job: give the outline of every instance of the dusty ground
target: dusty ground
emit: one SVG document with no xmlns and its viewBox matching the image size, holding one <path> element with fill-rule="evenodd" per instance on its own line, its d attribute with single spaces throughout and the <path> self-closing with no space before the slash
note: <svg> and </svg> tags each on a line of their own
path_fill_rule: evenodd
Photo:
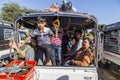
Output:
<svg viewBox="0 0 120 80">
<path fill-rule="evenodd" d="M 116 73 L 116 72 L 110 69 L 103 69 L 99 68 L 98 70 L 99 80 L 120 80 L 120 74 Z"/>
</svg>

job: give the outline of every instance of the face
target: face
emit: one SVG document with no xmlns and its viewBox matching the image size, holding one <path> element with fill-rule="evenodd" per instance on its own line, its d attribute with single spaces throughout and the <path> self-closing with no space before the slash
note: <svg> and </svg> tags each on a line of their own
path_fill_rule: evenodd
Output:
<svg viewBox="0 0 120 80">
<path fill-rule="evenodd" d="M 72 39 L 71 42 L 73 44 L 75 44 L 75 39 Z"/>
<path fill-rule="evenodd" d="M 90 43 L 89 43 L 88 39 L 85 39 L 82 44 L 84 46 L 82 47 L 89 48 L 90 47 Z"/>
<path fill-rule="evenodd" d="M 81 36 L 79 32 L 76 32 L 75 34 L 76 38 L 80 38 Z"/>
<path fill-rule="evenodd" d="M 38 28 L 41 30 L 43 30 L 46 24 L 46 22 L 40 21 L 41 22 L 37 22 Z"/>
<path fill-rule="evenodd" d="M 25 29 L 24 26 L 20 26 L 20 29 L 23 30 Z"/>
</svg>

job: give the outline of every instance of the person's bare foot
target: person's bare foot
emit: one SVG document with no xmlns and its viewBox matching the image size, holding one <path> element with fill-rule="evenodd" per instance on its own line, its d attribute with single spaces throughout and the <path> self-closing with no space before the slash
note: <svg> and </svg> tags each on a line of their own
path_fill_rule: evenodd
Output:
<svg viewBox="0 0 120 80">
<path fill-rule="evenodd" d="M 49 66 L 53 65 L 51 63 L 51 61 L 47 62 L 45 65 Z"/>
<path fill-rule="evenodd" d="M 51 66 L 51 64 L 50 63 L 46 63 L 46 66 Z"/>
</svg>

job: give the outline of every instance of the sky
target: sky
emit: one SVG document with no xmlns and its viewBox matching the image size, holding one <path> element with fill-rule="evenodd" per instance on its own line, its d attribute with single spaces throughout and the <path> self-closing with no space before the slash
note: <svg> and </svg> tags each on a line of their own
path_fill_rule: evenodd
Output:
<svg viewBox="0 0 120 80">
<path fill-rule="evenodd" d="M 71 1 L 73 5 L 74 5 L 77 10 L 77 12 L 84 13 L 88 13 L 93 15 L 98 19 L 98 23 L 101 24 L 111 24 L 117 22 L 119 22 L 120 20 L 120 0 L 65 0 L 68 1 L 66 2 Z M 54 2 L 58 2 L 61 7 L 63 0 L 0 0 L 0 12 L 1 10 L 1 9 L 4 3 L 13 2 L 14 2 L 18 3 L 21 7 L 25 7 L 29 9 L 41 10 L 44 11 L 44 9 L 50 7 Z"/>
</svg>

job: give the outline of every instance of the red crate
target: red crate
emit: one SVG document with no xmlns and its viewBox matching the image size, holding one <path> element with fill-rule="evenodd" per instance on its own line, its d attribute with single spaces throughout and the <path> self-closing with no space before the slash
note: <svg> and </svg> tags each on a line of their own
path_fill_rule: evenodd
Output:
<svg viewBox="0 0 120 80">
<path fill-rule="evenodd" d="M 0 77 L 0 80 L 13 80 L 13 79 L 9 77 L 10 78 L 3 78 L 1 79 Z"/>
<path fill-rule="evenodd" d="M 9 74 L 4 74 L 0 75 L 0 80 L 34 80 L 34 69 L 36 65 L 36 62 L 31 60 L 27 61 L 29 60 L 27 60 L 17 60 L 13 61 L 4 67 L 9 67 L 15 64 L 19 64 L 23 61 L 26 63 L 27 63 L 28 66 L 32 66 L 32 68 L 30 68 L 30 69 L 27 73 L 23 74 L 11 74 L 7 75 Z"/>
</svg>

